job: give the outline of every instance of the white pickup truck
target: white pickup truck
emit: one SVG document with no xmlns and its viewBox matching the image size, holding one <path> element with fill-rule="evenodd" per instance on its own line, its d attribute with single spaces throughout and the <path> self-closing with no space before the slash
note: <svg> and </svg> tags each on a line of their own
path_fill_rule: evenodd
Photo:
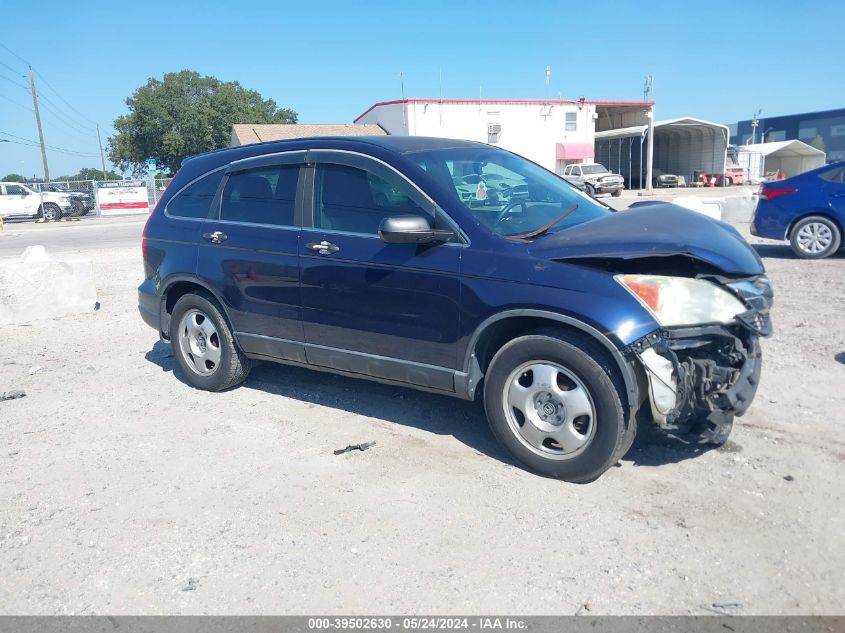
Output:
<svg viewBox="0 0 845 633">
<path fill-rule="evenodd" d="M 610 193 L 615 197 L 620 196 L 625 184 L 622 176 L 613 173 L 601 164 L 593 163 L 583 163 L 581 164 L 571 164 L 566 166 L 562 175 L 568 180 L 583 185 L 586 191 L 591 195 L 602 193 Z"/>
<path fill-rule="evenodd" d="M 46 220 L 57 220 L 72 210 L 71 195 L 64 193 L 47 191 L 40 193 L 21 183 L 11 182 L 0 182 L 0 215 L 3 219 L 16 218 L 42 218 Z"/>
</svg>

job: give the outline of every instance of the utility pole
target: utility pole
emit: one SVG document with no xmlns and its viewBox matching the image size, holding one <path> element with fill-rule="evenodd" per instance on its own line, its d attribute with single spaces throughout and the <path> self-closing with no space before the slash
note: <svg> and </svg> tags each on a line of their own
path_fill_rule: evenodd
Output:
<svg viewBox="0 0 845 633">
<path fill-rule="evenodd" d="M 99 125 L 96 126 L 98 142 L 101 158 L 102 167 L 103 175 L 103 180 L 107 180 L 107 176 L 104 157 L 102 145 L 100 136 Z"/>
<path fill-rule="evenodd" d="M 652 187 L 654 139 L 655 109 L 653 104 L 648 113 L 647 165 L 646 174 L 646 189 L 651 191 Z M 653 93 L 653 75 L 647 75 L 645 80 L 644 93 L 645 101 L 651 101 Z"/>
<path fill-rule="evenodd" d="M 39 136 L 42 157 L 44 172 L 44 179 L 49 182 L 49 171 L 42 127 L 39 110 L 36 90 L 33 72 L 30 65 L 28 77 L 29 78 L 37 127 Z"/>
</svg>

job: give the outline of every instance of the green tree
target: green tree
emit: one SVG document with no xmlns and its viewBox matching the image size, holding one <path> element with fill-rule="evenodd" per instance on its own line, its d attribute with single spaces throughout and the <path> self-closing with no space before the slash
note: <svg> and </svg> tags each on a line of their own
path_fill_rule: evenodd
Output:
<svg viewBox="0 0 845 633">
<path fill-rule="evenodd" d="M 112 170 L 107 170 L 104 178 L 104 173 L 101 168 L 86 167 L 79 170 L 79 172 L 73 175 L 62 176 L 53 180 L 60 181 L 101 180 L 120 180 L 123 176 Z"/>
<path fill-rule="evenodd" d="M 175 73 L 166 73 L 161 80 L 152 77 L 125 100 L 130 112 L 117 118 L 114 123 L 117 134 L 109 139 L 109 159 L 122 170 L 138 174 L 144 172 L 146 159 L 155 158 L 161 170 L 175 172 L 187 156 L 228 146 L 230 140 L 231 126 L 236 123 L 295 123 L 298 115 L 292 110 L 278 107 L 274 99 L 264 99 L 257 91 L 245 89 L 237 82 L 223 82 L 213 77 L 200 75 L 194 71 L 183 70 Z"/>
<path fill-rule="evenodd" d="M 21 175 L 14 173 L 12 173 L 5 176 L 2 180 L 5 182 L 22 182 L 20 183 L 26 182 L 26 179 Z"/>
<path fill-rule="evenodd" d="M 809 144 L 811 146 L 821 151 L 826 152 L 826 145 L 823 137 L 818 133 Z"/>
</svg>

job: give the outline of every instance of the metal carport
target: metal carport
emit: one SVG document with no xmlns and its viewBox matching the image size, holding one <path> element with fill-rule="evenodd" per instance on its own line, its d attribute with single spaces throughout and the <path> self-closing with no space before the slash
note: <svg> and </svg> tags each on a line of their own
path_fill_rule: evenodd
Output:
<svg viewBox="0 0 845 633">
<path fill-rule="evenodd" d="M 683 117 L 654 123 L 654 149 L 653 168 L 684 177 L 691 184 L 697 172 L 712 173 L 724 173 L 729 135 L 727 126 L 690 117 Z M 607 130 L 595 133 L 596 161 L 625 177 L 628 188 L 646 186 L 645 175 L 647 171 L 648 125 L 639 125 L 630 127 Z"/>
</svg>

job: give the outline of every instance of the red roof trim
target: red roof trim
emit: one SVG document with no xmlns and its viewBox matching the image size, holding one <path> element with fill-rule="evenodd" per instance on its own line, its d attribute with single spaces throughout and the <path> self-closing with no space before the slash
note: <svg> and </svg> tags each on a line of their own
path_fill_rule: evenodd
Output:
<svg viewBox="0 0 845 633">
<path fill-rule="evenodd" d="M 375 103 L 352 121 L 356 123 L 362 118 L 377 107 L 400 104 L 423 103 L 466 104 L 519 104 L 532 105 L 559 104 L 576 105 L 581 102 L 577 100 L 535 99 L 437 99 L 409 98 Z M 607 101 L 585 100 L 585 104 L 601 106 L 613 106 L 648 107 L 654 106 L 656 102 L 632 101 Z"/>
</svg>

